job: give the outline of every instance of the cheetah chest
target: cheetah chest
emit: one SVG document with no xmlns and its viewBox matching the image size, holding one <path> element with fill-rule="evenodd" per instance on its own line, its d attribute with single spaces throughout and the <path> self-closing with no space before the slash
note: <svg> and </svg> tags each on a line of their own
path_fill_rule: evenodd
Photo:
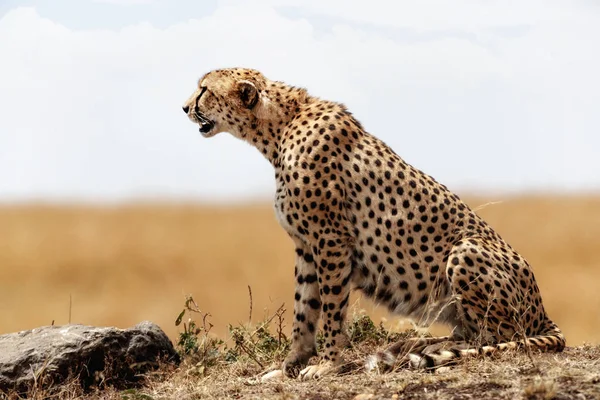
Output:
<svg viewBox="0 0 600 400">
<path fill-rule="evenodd" d="M 290 200 L 289 196 L 287 194 L 287 190 L 284 185 L 279 184 L 277 187 L 274 202 L 274 209 L 276 218 L 283 229 L 292 237 L 302 237 L 294 221 L 294 217 L 289 204 Z"/>
</svg>

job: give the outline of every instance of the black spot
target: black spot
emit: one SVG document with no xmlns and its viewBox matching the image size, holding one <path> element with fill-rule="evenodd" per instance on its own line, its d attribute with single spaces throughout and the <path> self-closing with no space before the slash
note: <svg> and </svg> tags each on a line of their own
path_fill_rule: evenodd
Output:
<svg viewBox="0 0 600 400">
<path fill-rule="evenodd" d="M 313 298 L 309 300 L 308 303 L 311 308 L 317 310 L 321 307 L 321 303 L 318 299 L 314 298 Z"/>
</svg>

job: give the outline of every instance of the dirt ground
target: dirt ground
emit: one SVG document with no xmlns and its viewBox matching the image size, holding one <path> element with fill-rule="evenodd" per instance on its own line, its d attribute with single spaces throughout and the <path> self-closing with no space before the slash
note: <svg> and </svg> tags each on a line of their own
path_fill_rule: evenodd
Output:
<svg viewBox="0 0 600 400">
<path fill-rule="evenodd" d="M 358 399 L 509 399 L 600 399 L 600 347 L 580 347 L 568 349 L 560 354 L 536 354 L 531 360 L 524 354 L 509 353 L 496 359 L 479 359 L 469 360 L 455 367 L 449 367 L 439 372 L 421 372 L 404 370 L 383 374 L 368 374 L 358 371 L 341 376 L 324 378 L 318 382 L 299 382 L 291 379 L 262 383 L 246 376 L 252 369 L 226 373 L 193 380 L 181 374 L 175 375 L 166 381 L 150 384 L 149 388 L 131 393 L 144 394 L 153 398 L 210 399 Z"/>
</svg>

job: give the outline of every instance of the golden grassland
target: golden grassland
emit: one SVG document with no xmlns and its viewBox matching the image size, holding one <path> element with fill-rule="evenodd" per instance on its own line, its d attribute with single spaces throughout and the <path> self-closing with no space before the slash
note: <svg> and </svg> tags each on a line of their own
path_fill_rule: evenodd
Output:
<svg viewBox="0 0 600 400">
<path fill-rule="evenodd" d="M 77 323 L 126 327 L 147 319 L 157 323 L 175 340 L 178 330 L 173 323 L 183 304 L 185 294 L 191 293 L 202 310 L 212 314 L 213 333 L 224 337 L 229 324 L 247 323 L 250 313 L 248 287 L 252 289 L 253 321 L 262 319 L 267 308 L 271 313 L 285 302 L 289 322 L 293 301 L 293 250 L 291 241 L 279 226 L 268 203 L 225 206 L 186 204 L 130 204 L 110 206 L 72 205 L 0 205 L 0 334 L 53 323 L 62 324 L 71 321 Z M 566 196 L 554 195 L 513 197 L 499 195 L 483 197 L 466 197 L 467 202 L 475 208 L 488 202 L 500 201 L 477 211 L 532 264 L 548 311 L 564 332 L 569 345 L 600 343 L 600 196 L 588 195 Z M 390 324 L 397 322 L 383 310 L 372 307 L 369 301 L 356 298 L 354 308 L 365 308 L 375 319 L 388 318 Z"/>
</svg>

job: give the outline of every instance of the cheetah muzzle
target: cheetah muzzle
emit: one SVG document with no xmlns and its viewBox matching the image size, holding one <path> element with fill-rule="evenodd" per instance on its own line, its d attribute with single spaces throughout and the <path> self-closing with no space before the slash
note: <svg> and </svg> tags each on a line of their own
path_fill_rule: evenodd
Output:
<svg viewBox="0 0 600 400">
<path fill-rule="evenodd" d="M 199 131 L 202 135 L 206 137 L 215 126 L 215 122 L 211 120 L 199 111 L 194 111 L 194 116 L 197 120 L 200 126 Z"/>
<path fill-rule="evenodd" d="M 351 289 L 357 290 L 396 314 L 411 318 L 423 326 L 436 321 L 449 325 L 452 335 L 442 337 L 419 337 L 401 341 L 370 356 L 365 363 L 366 370 L 382 371 L 402 367 L 430 369 L 453 364 L 463 358 L 528 347 L 546 351 L 562 351 L 566 343 L 562 332 L 546 313 L 533 271 L 528 262 L 473 210 L 445 186 L 405 161 L 382 141 L 365 130 L 344 105 L 310 96 L 306 90 L 267 79 L 259 72 L 251 69 L 233 68 L 212 71 L 203 76 L 183 108 L 189 119 L 200 125 L 200 131 L 206 138 L 225 131 L 253 145 L 274 166 L 276 185 L 274 209 L 277 219 L 295 245 L 295 299 L 290 351 L 282 365 L 284 375 L 306 380 L 340 372 L 344 363 L 341 354 L 348 342 L 345 325 Z M 319 363 L 307 366 L 316 350 L 316 335 L 322 321 L 323 342 Z"/>
<path fill-rule="evenodd" d="M 190 101 L 193 97 L 193 104 L 187 104 L 183 106 L 183 110 L 190 119 L 191 120 L 199 125 L 199 131 L 204 137 L 208 137 L 212 136 L 211 131 L 215 128 L 216 122 L 200 111 L 200 103 L 203 96 L 207 91 L 207 87 L 204 86 L 199 88 L 190 99 Z"/>
</svg>

